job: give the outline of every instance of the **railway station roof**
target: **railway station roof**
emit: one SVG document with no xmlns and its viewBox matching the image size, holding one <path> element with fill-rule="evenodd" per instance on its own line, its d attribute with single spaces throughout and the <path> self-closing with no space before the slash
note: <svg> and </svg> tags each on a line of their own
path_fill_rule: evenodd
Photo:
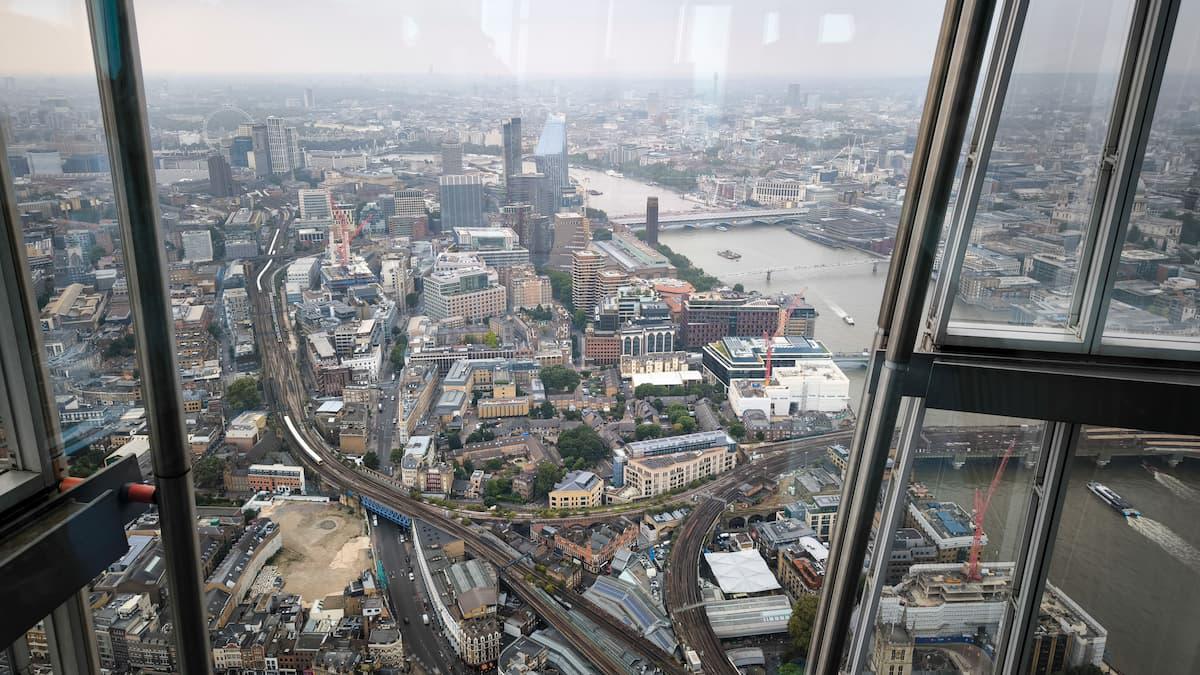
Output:
<svg viewBox="0 0 1200 675">
<path fill-rule="evenodd" d="M 714 552 L 705 554 L 705 558 L 723 593 L 727 595 L 750 594 L 775 590 L 782 588 L 762 557 L 757 551 L 752 549 L 733 552 Z"/>
</svg>

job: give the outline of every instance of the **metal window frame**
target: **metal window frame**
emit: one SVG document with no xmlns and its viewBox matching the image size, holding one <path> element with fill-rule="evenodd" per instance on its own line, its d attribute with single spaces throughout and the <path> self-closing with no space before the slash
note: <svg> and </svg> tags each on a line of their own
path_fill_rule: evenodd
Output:
<svg viewBox="0 0 1200 675">
<path fill-rule="evenodd" d="M 147 415 L 162 539 L 166 556 L 168 591 L 179 672 L 187 674 L 211 672 L 211 653 L 203 591 L 190 452 L 187 444 L 167 277 L 166 256 L 158 205 L 133 0 L 86 0 L 87 15 L 116 204 L 130 290 L 142 389 Z"/>
<path fill-rule="evenodd" d="M 907 488 L 915 460 L 915 442 L 923 426 L 926 408 L 922 399 L 912 398 L 906 400 L 906 408 L 898 425 L 901 434 L 891 478 L 883 498 L 883 507 L 872 550 L 871 567 L 866 585 L 862 593 L 848 659 L 848 669 L 852 672 L 866 672 L 882 588 L 895 539 L 895 533 L 903 511 L 903 496 Z"/>
<path fill-rule="evenodd" d="M 1092 271 L 1103 268 L 1103 238 L 1099 235 L 1107 200 L 1111 192 L 1114 139 L 1124 130 L 1124 112 L 1133 83 L 1132 63 L 1139 53 L 1145 16 L 1154 0 L 1135 0 L 1127 30 L 1125 50 L 1107 119 L 1106 138 L 1093 191 L 1091 213 L 1084 233 L 1067 324 L 1061 327 L 1029 326 L 1002 323 L 958 321 L 952 317 L 961 278 L 961 270 L 978 204 L 979 192 L 987 175 L 988 161 L 1002 115 L 1012 69 L 1018 55 L 1027 6 L 1022 9 L 1019 23 L 1006 24 L 1002 53 L 992 64 L 986 110 L 977 122 L 977 146 L 972 149 L 976 155 L 971 170 L 970 191 L 961 192 L 950 240 L 954 246 L 943 257 L 941 274 L 935 307 L 939 308 L 933 320 L 934 344 L 958 347 L 995 347 L 1063 353 L 1085 353 L 1089 351 L 1091 322 L 1096 301 L 1090 279 Z"/>
<path fill-rule="evenodd" d="M 0 316 L 10 317 L 0 325 L 0 421 L 4 425 L 10 450 L 17 459 L 18 468 L 0 474 L 0 514 L 43 491 L 53 488 L 67 470 L 56 411 L 52 408 L 52 390 L 45 364 L 38 310 L 31 281 L 27 275 L 28 263 L 25 253 L 22 226 L 12 185 L 12 173 L 8 162 L 6 141 L 0 129 Z"/>
<path fill-rule="evenodd" d="M 1117 269 L 1130 224 L 1132 208 L 1143 165 L 1182 0 L 1149 0 L 1143 33 L 1134 59 L 1129 65 L 1131 82 L 1129 95 L 1122 110 L 1123 122 L 1119 135 L 1115 140 L 1113 180 L 1117 186 L 1103 205 L 1104 210 L 1099 229 L 1103 241 L 1096 257 L 1103 263 L 1096 266 L 1088 281 L 1092 296 L 1087 319 L 1090 330 L 1086 334 L 1090 351 L 1097 354 L 1195 360 L 1200 343 L 1150 336 L 1139 338 L 1122 335 L 1105 338 L 1104 330 L 1114 293 Z"/>
</svg>

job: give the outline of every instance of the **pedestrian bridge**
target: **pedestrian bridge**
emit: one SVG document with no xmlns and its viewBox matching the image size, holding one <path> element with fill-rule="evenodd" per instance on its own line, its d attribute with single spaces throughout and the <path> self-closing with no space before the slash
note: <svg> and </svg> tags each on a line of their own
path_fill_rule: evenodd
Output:
<svg viewBox="0 0 1200 675">
<path fill-rule="evenodd" d="M 663 214 L 659 216 L 659 225 L 664 229 L 682 227 L 689 225 L 699 227 L 706 226 L 747 224 L 752 223 L 776 224 L 802 221 L 809 211 L 807 207 L 779 209 L 748 209 L 729 211 L 716 211 L 708 212 L 700 211 L 685 213 Z M 610 218 L 610 222 L 627 226 L 632 229 L 642 229 L 645 225 L 645 214 L 630 216 Z"/>
</svg>

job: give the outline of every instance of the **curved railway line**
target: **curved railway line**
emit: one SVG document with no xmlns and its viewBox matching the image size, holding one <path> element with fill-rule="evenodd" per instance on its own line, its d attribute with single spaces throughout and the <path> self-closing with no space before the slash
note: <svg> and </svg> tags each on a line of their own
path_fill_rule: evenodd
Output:
<svg viewBox="0 0 1200 675">
<path fill-rule="evenodd" d="M 488 514 L 447 509 L 431 505 L 400 491 L 392 478 L 348 467 L 306 422 L 305 395 L 296 361 L 285 346 L 272 282 L 263 287 L 261 281 L 276 259 L 268 257 L 253 287 L 248 286 L 263 364 L 264 389 L 272 409 L 282 412 L 288 437 L 300 451 L 296 456 L 326 482 L 352 494 L 365 495 L 396 510 L 428 522 L 467 543 L 470 548 L 497 567 L 510 588 L 604 673 L 629 671 L 625 661 L 610 652 L 566 615 L 576 611 L 609 633 L 609 640 L 640 658 L 643 665 L 664 673 L 683 674 L 685 670 L 678 661 L 576 592 L 560 593 L 571 602 L 567 611 L 559 599 L 535 587 L 526 577 L 533 569 L 496 542 L 480 534 L 473 526 L 462 523 L 459 518 L 490 519 Z M 699 556 L 708 532 L 723 512 L 727 497 L 748 477 L 778 473 L 795 461 L 794 451 L 805 447 L 817 448 L 850 436 L 850 432 L 839 432 L 760 448 L 761 459 L 679 498 L 708 496 L 694 508 L 676 538 L 668 563 L 664 597 L 668 614 L 673 617 L 679 642 L 707 656 L 706 672 L 736 673 L 712 630 L 699 597 L 698 574 Z M 642 511 L 613 512 L 612 516 L 638 516 Z M 540 519 L 567 523 L 578 518 Z M 273 340 L 264 329 L 269 321 Z"/>
<path fill-rule="evenodd" d="M 577 625 L 551 596 L 544 594 L 523 576 L 531 569 L 518 565 L 515 571 L 507 566 L 514 561 L 510 553 L 452 516 L 449 511 L 396 492 L 394 486 L 363 474 L 345 465 L 305 423 L 294 421 L 304 419 L 304 390 L 300 383 L 298 370 L 280 341 L 265 339 L 264 325 L 275 313 L 275 299 L 252 288 L 251 299 L 263 361 L 263 371 L 269 398 L 275 410 L 283 410 L 288 436 L 302 451 L 297 456 L 325 481 L 350 493 L 368 496 L 399 511 L 428 522 L 465 542 L 472 550 L 499 568 L 508 586 L 603 673 L 625 672 L 629 669 L 620 657 L 602 648 L 601 644 Z M 611 640 L 639 658 L 646 666 L 664 673 L 681 674 L 685 672 L 678 662 L 643 637 L 633 633 L 620 621 L 579 596 L 572 609 L 607 631 Z"/>
</svg>

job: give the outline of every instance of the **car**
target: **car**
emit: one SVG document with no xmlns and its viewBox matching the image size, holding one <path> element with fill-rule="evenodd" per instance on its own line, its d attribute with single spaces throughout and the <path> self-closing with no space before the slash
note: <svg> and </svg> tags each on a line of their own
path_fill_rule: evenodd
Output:
<svg viewBox="0 0 1200 675">
<path fill-rule="evenodd" d="M 403 620 L 405 624 L 409 624 L 410 622 L 410 618 L 406 616 L 403 619 Z"/>
<path fill-rule="evenodd" d="M 410 571 L 408 574 L 408 577 L 409 581 L 414 581 L 415 579 L 414 573 Z"/>
</svg>

